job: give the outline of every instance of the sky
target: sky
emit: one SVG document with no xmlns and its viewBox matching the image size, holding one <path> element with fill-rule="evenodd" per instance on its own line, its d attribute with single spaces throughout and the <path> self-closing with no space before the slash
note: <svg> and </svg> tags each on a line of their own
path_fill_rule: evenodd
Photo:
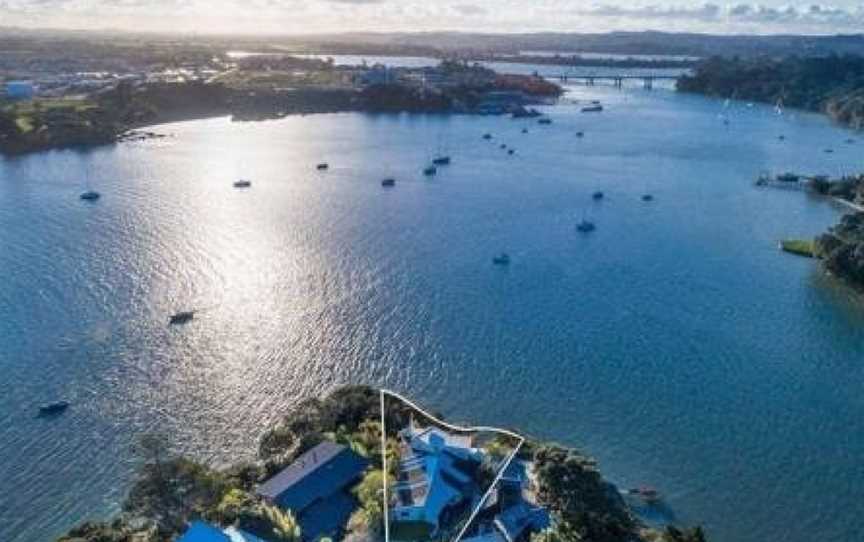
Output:
<svg viewBox="0 0 864 542">
<path fill-rule="evenodd" d="M 445 30 L 491 32 L 531 32 L 542 31 L 601 32 L 617 30 L 655 30 L 721 33 L 798 33 L 809 34 L 864 33 L 864 0 L 833 0 L 830 4 L 802 3 L 768 0 L 758 3 L 683 2 L 679 1 L 599 0 L 595 3 L 582 0 L 0 0 L 0 26 L 161 31 L 192 33 L 249 33 L 298 34 L 359 31 L 422 31 Z"/>
</svg>

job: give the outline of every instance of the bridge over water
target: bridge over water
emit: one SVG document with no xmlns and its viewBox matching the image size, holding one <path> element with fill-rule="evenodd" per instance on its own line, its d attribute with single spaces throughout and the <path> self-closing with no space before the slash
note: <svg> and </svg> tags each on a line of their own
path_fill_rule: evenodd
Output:
<svg viewBox="0 0 864 542">
<path fill-rule="evenodd" d="M 567 74 L 543 74 L 546 79 L 555 79 L 565 83 L 569 82 L 582 83 L 589 86 L 593 86 L 598 82 L 608 82 L 617 87 L 622 87 L 625 80 L 641 80 L 644 88 L 649 89 L 653 88 L 655 81 L 662 80 L 677 80 L 680 75 L 657 74 L 576 74 L 571 73 Z"/>
</svg>

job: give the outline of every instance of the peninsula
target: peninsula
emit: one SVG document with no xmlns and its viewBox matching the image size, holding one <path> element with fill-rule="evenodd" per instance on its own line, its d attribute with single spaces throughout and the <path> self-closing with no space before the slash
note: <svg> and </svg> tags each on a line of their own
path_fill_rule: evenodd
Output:
<svg viewBox="0 0 864 542">
<path fill-rule="evenodd" d="M 141 469 L 123 504 L 123 512 L 108 522 L 87 522 L 72 529 L 57 542 L 98 542 L 241 541 L 292 542 L 323 540 L 370 542 L 389 540 L 444 542 L 454 539 L 459 525 L 464 539 L 508 542 L 704 542 L 701 528 L 683 530 L 670 525 L 661 530 L 648 528 L 632 512 L 621 492 L 601 476 L 595 461 L 570 448 L 523 439 L 516 443 L 506 435 L 483 439 L 424 418 L 422 412 L 398 401 L 385 407 L 384 394 L 367 386 L 346 386 L 323 398 L 304 401 L 261 437 L 257 460 L 220 470 L 172 453 L 160 438 L 149 435 L 140 441 Z M 388 495 L 391 529 L 386 529 L 381 487 L 386 482 Z M 641 498 L 658 498 L 648 490 L 631 490 Z M 410 483 L 413 491 L 404 494 L 400 486 Z M 483 514 L 468 514 L 469 509 L 483 507 Z"/>
<path fill-rule="evenodd" d="M 766 57 L 747 58 L 711 57 L 699 63 L 692 75 L 684 75 L 677 81 L 677 89 L 682 92 L 699 93 L 723 99 L 734 99 L 775 104 L 781 107 L 789 107 L 824 113 L 840 124 L 858 129 L 864 128 L 864 56 L 849 54 L 842 55 L 830 54 L 823 56 L 790 56 L 782 58 Z"/>
<path fill-rule="evenodd" d="M 289 55 L 251 55 L 236 59 L 210 59 L 181 68 L 171 67 L 139 76 L 123 73 L 96 82 L 91 89 L 82 92 L 79 84 L 57 88 L 52 96 L 15 99 L 0 103 L 0 154 L 18 154 L 47 149 L 106 144 L 124 140 L 130 130 L 153 124 L 206 117 L 230 115 L 234 120 L 245 121 L 279 118 L 287 115 L 349 111 L 478 114 L 525 114 L 529 105 L 555 100 L 563 92 L 559 86 L 534 76 L 499 74 L 489 69 L 463 61 L 443 61 L 437 66 L 418 68 L 391 68 L 383 65 L 337 66 L 330 60 L 302 58 Z"/>
</svg>

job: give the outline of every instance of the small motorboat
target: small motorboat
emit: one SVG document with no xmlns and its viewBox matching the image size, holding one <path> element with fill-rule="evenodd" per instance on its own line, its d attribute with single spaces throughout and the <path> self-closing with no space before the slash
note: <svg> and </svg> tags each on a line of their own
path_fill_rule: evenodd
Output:
<svg viewBox="0 0 864 542">
<path fill-rule="evenodd" d="M 381 186 L 384 187 L 394 187 L 396 183 L 395 179 L 391 178 L 386 178 L 381 181 Z"/>
<path fill-rule="evenodd" d="M 595 104 L 595 105 L 586 106 L 581 108 L 581 112 L 585 113 L 596 112 L 602 112 L 603 110 L 603 106 L 599 104 Z"/>
<path fill-rule="evenodd" d="M 659 501 L 661 497 L 660 493 L 655 489 L 647 486 L 645 487 L 633 488 L 628 491 L 628 494 L 633 495 L 640 498 L 645 501 L 650 503 Z"/>
<path fill-rule="evenodd" d="M 544 125 L 548 125 L 552 124 L 552 119 L 543 117 L 545 118 L 542 118 L 538 119 L 538 124 Z"/>
<path fill-rule="evenodd" d="M 435 165 L 449 165 L 451 162 L 451 157 L 449 156 L 444 155 L 436 157 L 431 162 Z"/>
<path fill-rule="evenodd" d="M 326 170 L 329 168 L 329 164 L 327 163 L 320 163 L 315 167 L 320 171 Z"/>
<path fill-rule="evenodd" d="M 492 261 L 494 265 L 510 265 L 510 256 L 506 253 L 502 253 L 494 257 Z"/>
<path fill-rule="evenodd" d="M 782 134 L 778 136 L 778 140 L 783 141 L 786 139 L 785 135 L 782 135 Z"/>
<path fill-rule="evenodd" d="M 576 138 L 580 138 L 584 137 L 584 132 L 580 131 L 576 132 Z"/>
<path fill-rule="evenodd" d="M 584 219 L 578 223 L 576 228 L 579 232 L 584 233 L 589 233 L 595 231 L 596 227 L 594 223 Z"/>
<path fill-rule="evenodd" d="M 592 194 L 592 199 L 595 200 L 602 200 L 605 196 L 604 192 L 602 191 L 597 191 Z"/>
<path fill-rule="evenodd" d="M 185 324 L 193 320 L 195 312 L 193 311 L 181 311 L 171 316 L 169 322 L 170 325 L 180 325 Z"/>
<path fill-rule="evenodd" d="M 800 181 L 800 176 L 794 173 L 786 172 L 776 176 L 776 180 L 780 182 L 796 183 Z"/>
<path fill-rule="evenodd" d="M 242 179 L 233 183 L 234 188 L 247 188 L 251 187 L 251 181 Z"/>
<path fill-rule="evenodd" d="M 63 401 L 59 401 L 47 404 L 46 404 L 39 407 L 39 416 L 48 416 L 57 415 L 62 413 L 66 411 L 70 405 L 70 403 Z"/>
<path fill-rule="evenodd" d="M 640 198 L 645 202 L 649 202 L 654 200 L 654 196 L 650 194 L 645 194 Z"/>
<path fill-rule="evenodd" d="M 433 176 L 437 174 L 437 168 L 435 165 L 431 165 L 423 169 L 423 175 L 428 177 L 429 176 Z"/>
<path fill-rule="evenodd" d="M 90 201 L 94 201 L 98 200 L 101 196 L 100 192 L 92 191 L 86 191 L 80 195 L 80 200 Z"/>
<path fill-rule="evenodd" d="M 527 128 L 523 128 L 521 131 L 522 134 L 526 134 L 528 133 L 528 129 Z"/>
<path fill-rule="evenodd" d="M 487 133 L 482 136 L 482 139 L 486 140 L 490 140 L 492 139 L 492 135 L 489 133 Z"/>
<path fill-rule="evenodd" d="M 509 149 L 508 151 L 508 155 L 514 155 L 515 153 L 515 149 Z"/>
<path fill-rule="evenodd" d="M 855 143 L 855 139 L 851 138 L 849 138 L 844 141 L 848 144 L 853 144 Z"/>
<path fill-rule="evenodd" d="M 834 150 L 830 148 L 825 148 L 823 152 L 825 153 L 829 153 L 829 154 L 834 152 Z"/>
</svg>

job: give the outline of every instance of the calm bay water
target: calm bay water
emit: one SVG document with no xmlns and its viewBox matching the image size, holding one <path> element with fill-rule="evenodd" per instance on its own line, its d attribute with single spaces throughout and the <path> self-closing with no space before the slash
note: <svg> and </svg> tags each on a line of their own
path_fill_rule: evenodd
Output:
<svg viewBox="0 0 864 542">
<path fill-rule="evenodd" d="M 728 130 L 718 121 L 721 103 L 667 92 L 574 87 L 573 98 L 602 99 L 608 111 L 588 116 L 571 104 L 550 108 L 553 126 L 488 117 L 321 115 L 242 125 L 219 119 L 161 126 L 170 138 L 84 152 L 52 152 L 0 162 L 0 541 L 45 541 L 84 517 L 101 518 L 115 511 L 135 467 L 129 445 L 141 432 L 157 430 L 170 435 L 177 449 L 219 465 L 252 457 L 260 433 L 295 402 L 347 382 L 389 386 L 454 419 L 519 428 L 529 434 L 582 447 L 599 458 L 605 474 L 623 486 L 651 484 L 663 491 L 680 522 L 705 522 L 715 541 L 847 541 L 864 531 L 864 468 L 864 305 L 845 288 L 822 276 L 811 262 L 778 253 L 776 242 L 783 237 L 812 236 L 838 220 L 838 207 L 798 192 L 755 189 L 751 182 L 762 169 L 837 173 L 864 168 L 861 146 L 843 143 L 849 134 L 820 117 L 736 106 Z M 430 180 L 419 173 L 441 140 L 455 161 Z M 64 397 L 74 404 L 65 416 L 52 420 L 34 418 L 37 405 Z M 189 326 L 169 328 L 167 316 L 186 307 L 202 311 Z M 581 237 L 573 227 L 584 215 L 597 222 L 597 232 Z M 493 254 L 507 250 L 514 261 L 506 270 L 490 265 Z M 77 200 L 87 187 L 104 194 L 95 205 Z M 254 180 L 248 192 L 230 186 L 239 176 Z M 399 180 L 394 190 L 382 190 L 378 181 L 388 175 Z M 514 157 L 497 148 L 502 141 L 518 149 Z M 606 201 L 591 202 L 594 190 L 605 190 Z M 318 161 L 330 161 L 330 172 L 314 171 Z M 656 195 L 653 204 L 639 201 L 645 191 Z"/>
</svg>

